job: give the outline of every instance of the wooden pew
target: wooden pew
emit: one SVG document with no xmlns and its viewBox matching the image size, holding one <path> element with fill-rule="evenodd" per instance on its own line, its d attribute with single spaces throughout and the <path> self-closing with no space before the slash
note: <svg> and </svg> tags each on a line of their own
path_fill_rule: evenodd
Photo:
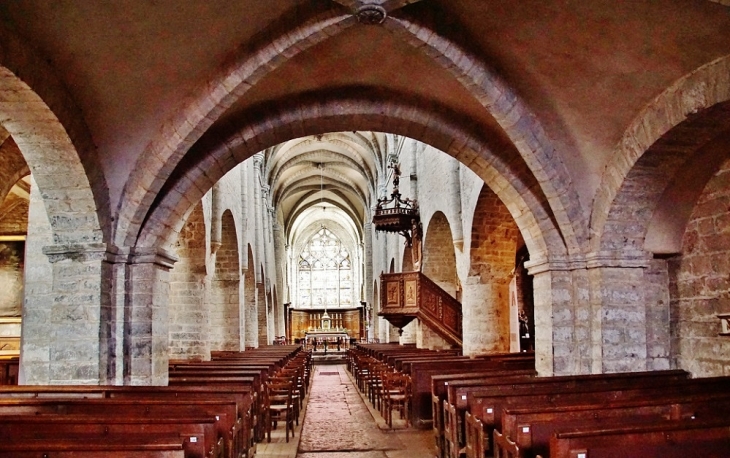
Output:
<svg viewBox="0 0 730 458">
<path fill-rule="evenodd" d="M 83 435 L 53 439 L 41 440 L 23 439 L 15 440 L 11 437 L 0 440 L 0 458 L 37 458 L 41 457 L 56 458 L 98 458 L 102 456 L 106 458 L 168 458 L 185 458 L 185 452 L 183 448 L 183 439 L 177 434 L 125 434 L 123 435 L 109 435 L 94 438 Z"/>
<path fill-rule="evenodd" d="M 446 433 L 444 423 L 444 408 L 445 404 L 448 400 L 447 395 L 447 388 L 452 385 L 458 386 L 462 383 L 467 382 L 479 381 L 480 387 L 489 382 L 494 384 L 498 383 L 503 384 L 509 384 L 513 382 L 522 380 L 526 377 L 532 377 L 536 374 L 534 370 L 494 370 L 490 371 L 479 371 L 471 373 L 463 373 L 434 375 L 431 377 L 432 381 L 432 396 L 433 428 L 434 436 L 440 457 L 446 456 L 446 446 L 445 437 Z M 456 416 L 456 411 L 454 410 L 454 419 Z"/>
<path fill-rule="evenodd" d="M 449 373 L 458 374 L 481 371 L 506 371 L 518 370 L 527 375 L 534 374 L 534 360 L 530 359 L 525 360 L 518 364 L 511 363 L 507 368 L 501 360 L 492 360 L 486 359 L 472 359 L 457 361 L 452 360 L 430 359 L 410 362 L 408 370 L 403 372 L 409 375 L 413 381 L 413 405 L 411 422 L 415 427 L 427 428 L 432 426 L 433 418 L 433 393 L 432 376 Z"/>
<path fill-rule="evenodd" d="M 225 458 L 223 438 L 219 437 L 216 431 L 216 418 L 208 416 L 182 416 L 171 414 L 167 416 L 136 416 L 115 412 L 114 416 L 107 413 L 98 414 L 76 414 L 66 415 L 54 414 L 32 415 L 0 415 L 0 427 L 3 437 L 8 437 L 15 441 L 54 441 L 58 439 L 77 437 L 81 446 L 90 441 L 103 440 L 110 436 L 133 436 L 142 433 L 149 435 L 170 435 L 177 434 L 181 441 L 185 458 Z"/>
<path fill-rule="evenodd" d="M 231 432 L 233 442 L 232 449 L 240 456 L 253 456 L 255 449 L 255 444 L 250 432 L 253 426 L 252 408 L 252 395 L 249 387 L 222 385 L 188 386 L 161 386 L 157 387 L 139 386 L 53 386 L 5 386 L 0 389 L 0 399 L 27 399 L 31 398 L 55 400 L 64 399 L 95 399 L 106 398 L 135 400 L 140 403 L 146 400 L 163 402 L 176 401 L 184 401 L 191 404 L 200 401 L 235 401 L 237 409 L 237 415 L 233 420 L 235 427 Z"/>
<path fill-rule="evenodd" d="M 596 428 L 611 425 L 618 426 L 629 423 L 653 423 L 669 420 L 698 419 L 703 421 L 718 418 L 730 417 L 730 393 L 722 392 L 713 394 L 704 394 L 697 396 L 684 396 L 679 394 L 662 397 L 654 397 L 607 404 L 569 404 L 557 406 L 538 406 L 503 409 L 500 433 L 512 440 L 523 452 L 524 456 L 549 455 L 549 440 L 555 432 L 575 428 Z M 495 453 L 499 446 L 495 444 Z"/>
<path fill-rule="evenodd" d="M 553 435 L 550 442 L 550 458 L 612 458 L 616 457 L 629 458 L 659 457 L 668 458 L 702 457 L 707 458 L 723 458 L 730 455 L 730 417 L 708 421 L 691 420 L 679 421 L 668 421 L 650 425 L 622 426 L 593 430 L 560 431 Z"/>
<path fill-rule="evenodd" d="M 492 403 L 497 403 L 508 395 L 531 394 L 539 393 L 547 396 L 562 393 L 566 394 L 588 391 L 597 391 L 616 390 L 646 386 L 654 386 L 658 383 L 665 383 L 688 380 L 688 372 L 671 370 L 649 372 L 547 377 L 517 377 L 506 384 L 497 378 L 465 380 L 451 383 L 446 387 L 447 397 L 443 404 L 444 416 L 444 423 L 453 424 L 451 436 L 444 433 L 444 443 L 450 449 L 460 448 L 465 445 L 464 420 L 464 412 L 471 410 L 489 429 L 489 438 L 500 413 L 496 408 L 502 405 L 489 405 L 479 412 L 471 408 L 471 404 L 475 403 L 480 407 L 486 403 L 485 399 L 491 396 L 498 396 Z M 448 404 L 454 407 L 447 410 Z M 449 417 L 449 413 L 454 417 Z"/>
<path fill-rule="evenodd" d="M 538 385 L 518 384 L 508 387 L 495 386 L 484 392 L 471 392 L 468 410 L 482 422 L 490 438 L 495 427 L 501 424 L 503 409 L 534 405 L 546 405 L 559 403 L 570 404 L 607 404 L 651 397 L 660 397 L 666 394 L 668 390 L 681 390 L 688 395 L 727 390 L 728 379 L 723 377 L 703 379 L 664 379 L 641 376 L 635 380 L 616 379 L 616 374 L 610 374 L 613 383 L 570 383 L 562 385 L 558 382 L 554 384 L 544 382 Z M 595 376 L 576 376 L 580 377 L 590 377 L 595 380 Z M 534 380 L 546 380 L 538 378 Z"/>
<path fill-rule="evenodd" d="M 191 419 L 204 419 L 214 429 L 206 430 L 206 435 L 198 439 L 207 452 L 220 449 L 220 453 L 214 453 L 215 456 L 241 456 L 234 453 L 234 438 L 239 435 L 240 423 L 237 419 L 237 406 L 234 400 L 180 400 L 167 400 L 136 398 L 132 399 L 116 399 L 102 398 L 86 399 L 76 398 L 62 399 L 16 398 L 14 399 L 0 399 L 0 421 L 6 422 L 9 416 L 26 415 L 31 423 L 33 418 L 39 419 L 56 416 L 83 415 L 103 420 L 106 415 L 108 422 L 125 423 L 132 423 L 136 420 L 140 423 L 149 422 L 170 417 L 189 423 Z M 143 430 L 151 432 L 154 427 L 146 426 Z M 133 429 L 127 425 L 129 430 Z"/>
</svg>

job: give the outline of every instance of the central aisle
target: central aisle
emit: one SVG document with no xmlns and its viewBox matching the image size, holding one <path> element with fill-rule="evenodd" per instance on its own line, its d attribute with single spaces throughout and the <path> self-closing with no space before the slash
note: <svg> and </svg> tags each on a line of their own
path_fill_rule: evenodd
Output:
<svg viewBox="0 0 730 458">
<path fill-rule="evenodd" d="M 370 408 L 353 383 L 344 365 L 316 365 L 299 442 L 297 458 L 413 458 L 430 457 L 434 455 L 430 446 L 433 441 L 432 431 L 420 431 L 413 428 L 389 430 L 378 412 Z"/>
</svg>

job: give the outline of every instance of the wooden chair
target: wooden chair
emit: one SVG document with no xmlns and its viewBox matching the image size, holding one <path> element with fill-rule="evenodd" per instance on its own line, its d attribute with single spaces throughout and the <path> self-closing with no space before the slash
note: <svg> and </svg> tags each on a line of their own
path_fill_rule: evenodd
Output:
<svg viewBox="0 0 730 458">
<path fill-rule="evenodd" d="M 271 443 L 271 429 L 276 429 L 278 422 L 283 422 L 285 427 L 286 435 L 286 442 L 289 442 L 289 431 L 294 438 L 295 406 L 292 397 L 293 388 L 291 382 L 286 382 L 268 381 L 264 391 L 264 406 L 266 410 L 266 422 L 265 426 L 267 437 L 267 441 Z"/>
<path fill-rule="evenodd" d="M 387 425 L 392 428 L 392 414 L 394 410 L 398 411 L 401 419 L 405 419 L 406 426 L 410 426 L 410 400 L 411 384 L 410 377 L 406 375 L 398 373 L 386 373 L 383 374 L 383 386 L 381 396 Z"/>
</svg>

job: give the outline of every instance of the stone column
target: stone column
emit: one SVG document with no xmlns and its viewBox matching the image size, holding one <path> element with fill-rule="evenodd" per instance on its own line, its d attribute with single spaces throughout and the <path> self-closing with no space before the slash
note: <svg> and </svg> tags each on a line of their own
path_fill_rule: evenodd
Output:
<svg viewBox="0 0 730 458">
<path fill-rule="evenodd" d="M 626 372 L 647 370 L 647 307 L 648 285 L 645 281 L 645 273 L 650 264 L 650 255 L 642 252 L 632 253 L 599 252 L 590 254 L 587 258 L 592 294 L 591 301 L 593 332 L 593 353 L 592 372 Z"/>
<path fill-rule="evenodd" d="M 368 328 L 366 338 L 369 340 L 373 339 L 377 334 L 375 331 L 375 324 L 378 320 L 376 315 L 378 310 L 376 310 L 379 301 L 374 296 L 373 259 L 372 252 L 373 239 L 372 226 L 371 221 L 364 224 L 364 245 L 363 262 L 365 267 L 364 276 L 364 291 L 365 296 L 364 301 L 371 305 L 370 320 L 368 324 Z"/>
<path fill-rule="evenodd" d="M 566 262 L 556 262 L 550 263 L 543 260 L 525 262 L 529 274 L 533 275 L 536 361 L 536 369 L 540 376 L 561 375 L 570 375 L 590 372 L 591 328 L 591 311 L 588 305 L 589 289 L 584 263 L 576 266 Z"/>
<path fill-rule="evenodd" d="M 168 381 L 168 318 L 169 272 L 176 259 L 170 254 L 156 248 L 133 248 L 127 266 L 126 285 L 127 299 L 125 304 L 124 335 L 124 385 L 166 385 Z"/>
<path fill-rule="evenodd" d="M 275 270 L 275 280 L 277 295 L 277 303 L 274 304 L 276 311 L 275 335 L 282 336 L 286 334 L 285 329 L 285 313 L 283 303 L 286 302 L 284 276 L 285 278 L 287 255 L 284 234 L 282 227 L 274 220 L 273 230 L 274 234 Z"/>
<path fill-rule="evenodd" d="M 222 217 L 223 206 L 222 201 L 223 197 L 223 193 L 220 188 L 221 185 L 219 180 L 213 187 L 211 191 L 212 202 L 211 209 L 211 254 L 215 256 L 222 243 Z"/>
<path fill-rule="evenodd" d="M 470 356 L 495 352 L 509 351 L 509 348 L 504 345 L 509 342 L 500 341 L 500 336 L 504 337 L 508 331 L 504 325 L 504 298 L 495 297 L 494 284 L 483 282 L 480 275 L 473 275 L 468 277 L 463 286 L 462 306 L 463 320 L 463 355 Z"/>
<path fill-rule="evenodd" d="M 255 273 L 250 269 L 242 269 L 243 274 L 244 292 L 244 296 L 245 328 L 245 347 L 252 348 L 258 347 L 258 316 L 256 290 Z"/>
<path fill-rule="evenodd" d="M 109 372 L 113 372 L 113 363 L 110 352 L 112 334 L 108 328 L 114 323 L 102 322 L 102 303 L 108 304 L 109 296 L 102 297 L 102 264 L 107 250 L 105 244 L 88 244 L 84 245 L 54 245 L 43 247 L 43 252 L 50 262 L 50 281 L 33 284 L 27 293 L 23 313 L 23 323 L 21 379 L 26 384 L 89 384 L 93 385 L 110 383 Z"/>
<path fill-rule="evenodd" d="M 461 189 L 461 175 L 460 171 L 461 163 L 455 159 L 451 159 L 451 184 L 449 194 L 450 205 L 454 216 L 453 220 L 450 220 L 450 228 L 452 232 L 453 243 L 459 252 L 462 251 L 464 242 L 462 216 Z"/>
</svg>

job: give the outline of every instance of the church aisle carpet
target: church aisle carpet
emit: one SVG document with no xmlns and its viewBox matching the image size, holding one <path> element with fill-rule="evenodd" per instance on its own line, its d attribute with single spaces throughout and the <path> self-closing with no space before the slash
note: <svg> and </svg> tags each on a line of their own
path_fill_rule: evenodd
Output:
<svg viewBox="0 0 730 458">
<path fill-rule="evenodd" d="M 434 439 L 430 430 L 422 431 L 411 428 L 406 429 L 401 421 L 394 422 L 394 430 L 389 429 L 380 415 L 358 391 L 344 364 L 315 366 L 311 388 L 308 398 L 303 422 L 296 438 L 298 445 L 296 455 L 292 450 L 294 443 L 286 444 L 291 448 L 286 452 L 270 446 L 258 450 L 257 458 L 431 458 L 435 455 L 432 445 Z"/>
</svg>

